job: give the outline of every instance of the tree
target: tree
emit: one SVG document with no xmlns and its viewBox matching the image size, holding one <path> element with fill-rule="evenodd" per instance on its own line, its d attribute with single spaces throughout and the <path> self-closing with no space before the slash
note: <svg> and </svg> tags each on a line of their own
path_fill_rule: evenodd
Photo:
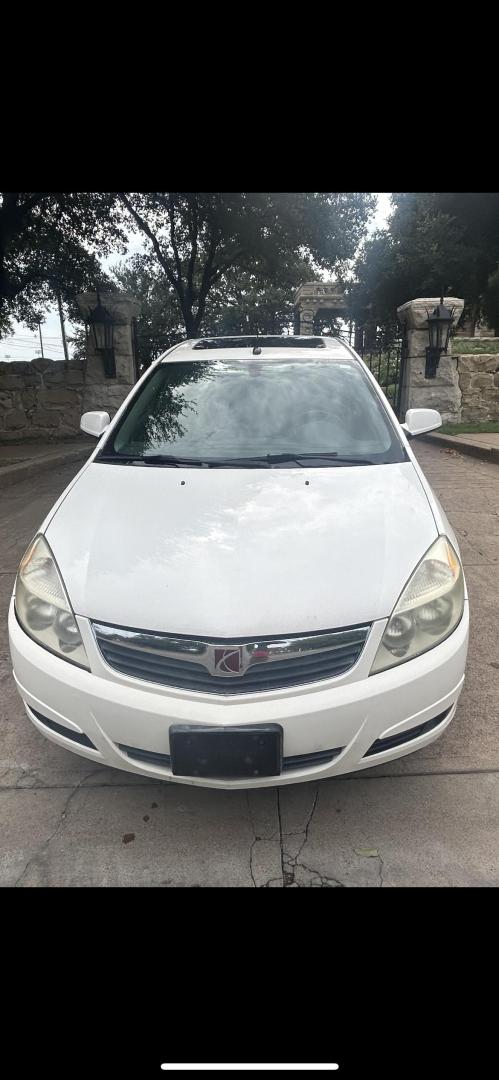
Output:
<svg viewBox="0 0 499 1080">
<path fill-rule="evenodd" d="M 140 369 L 144 370 L 151 362 L 184 337 L 184 332 L 181 312 L 176 298 L 165 286 L 164 276 L 159 273 L 153 259 L 149 256 L 135 255 L 131 259 L 121 263 L 113 269 L 114 285 L 141 302 L 141 313 L 137 321 L 137 339 Z"/>
<path fill-rule="evenodd" d="M 392 197 L 393 212 L 386 230 L 377 232 L 364 245 L 356 265 L 356 283 L 351 287 L 350 298 L 352 315 L 359 321 L 372 321 L 383 327 L 396 326 L 396 306 L 419 296 L 459 295 L 465 298 L 464 318 L 475 324 L 480 317 L 494 310 L 494 298 L 497 294 L 497 272 L 499 268 L 499 193 L 394 193 Z"/>
<path fill-rule="evenodd" d="M 101 274 L 96 251 L 105 255 L 115 246 L 125 247 L 115 195 L 108 193 L 44 193 L 0 192 L 0 335 L 9 332 L 13 318 L 34 329 L 44 308 L 54 300 L 54 291 L 60 291 L 63 299 L 71 305 L 71 312 L 76 314 L 74 301 L 77 292 L 86 287 L 93 287 L 97 276 Z"/>
<path fill-rule="evenodd" d="M 199 335 L 278 334 L 291 330 L 293 325 L 293 294 L 300 284 L 317 276 L 314 270 L 303 258 L 290 256 L 286 264 L 280 266 L 271 280 L 255 271 L 229 268 L 208 295 L 203 319 L 199 329 Z M 140 369 L 144 370 L 155 358 L 186 336 L 178 295 L 169 288 L 153 257 L 145 255 L 136 255 L 130 261 L 122 263 L 112 271 L 115 285 L 141 301 L 142 309 L 137 325 L 137 333 Z"/>
<path fill-rule="evenodd" d="M 307 259 L 290 252 L 286 260 L 279 264 L 270 275 L 264 264 L 255 264 L 251 269 L 231 267 L 209 295 L 203 321 L 199 331 L 207 335 L 273 334 L 277 335 L 293 331 L 293 304 L 294 294 L 299 285 L 319 277 L 317 272 Z"/>
<path fill-rule="evenodd" d="M 483 314 L 488 324 L 493 327 L 495 336 L 499 336 L 499 264 L 497 268 L 489 277 L 487 288 L 484 299 L 483 310 Z"/>
<path fill-rule="evenodd" d="M 278 278 L 282 268 L 300 257 L 309 265 L 341 273 L 355 253 L 376 199 L 367 193 L 123 193 L 118 194 L 135 229 L 142 233 L 159 272 L 176 298 L 188 338 L 197 336 L 204 323 L 209 295 L 228 278 L 229 271 L 252 274 L 256 281 L 269 281 Z"/>
</svg>

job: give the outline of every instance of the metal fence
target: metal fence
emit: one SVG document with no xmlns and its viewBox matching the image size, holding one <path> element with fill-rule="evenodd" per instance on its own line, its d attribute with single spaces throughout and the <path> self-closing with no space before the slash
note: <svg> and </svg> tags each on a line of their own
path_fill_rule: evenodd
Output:
<svg viewBox="0 0 499 1080">
<path fill-rule="evenodd" d="M 350 325 L 339 335 L 352 346 L 361 357 L 378 382 L 395 412 L 398 418 L 400 414 L 405 355 L 405 343 L 403 337 L 394 338 L 385 334 L 379 329 L 374 333 Z"/>
</svg>

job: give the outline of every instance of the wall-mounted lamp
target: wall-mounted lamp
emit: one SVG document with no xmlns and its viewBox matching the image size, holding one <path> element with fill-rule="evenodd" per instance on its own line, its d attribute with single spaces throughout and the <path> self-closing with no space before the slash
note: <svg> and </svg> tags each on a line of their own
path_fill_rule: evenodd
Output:
<svg viewBox="0 0 499 1080">
<path fill-rule="evenodd" d="M 99 292 L 97 289 L 97 305 L 89 314 L 86 321 L 92 333 L 95 348 L 102 356 L 105 375 L 109 378 L 116 378 L 116 366 L 114 346 L 114 327 L 115 323 L 113 317 L 101 303 Z"/>
<path fill-rule="evenodd" d="M 442 353 L 447 353 L 448 343 L 453 322 L 454 308 L 450 309 L 445 306 L 442 297 L 440 303 L 431 314 L 427 312 L 428 316 L 429 344 L 426 349 L 425 377 L 429 379 L 435 378 L 440 357 Z"/>
</svg>

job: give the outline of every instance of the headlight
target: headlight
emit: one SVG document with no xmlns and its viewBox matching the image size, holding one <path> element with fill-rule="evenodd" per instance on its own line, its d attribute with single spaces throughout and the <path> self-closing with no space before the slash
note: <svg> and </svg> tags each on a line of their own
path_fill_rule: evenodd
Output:
<svg viewBox="0 0 499 1080">
<path fill-rule="evenodd" d="M 398 601 L 383 634 L 370 674 L 376 673 L 406 661 L 434 647 L 446 638 L 455 629 L 462 617 L 464 604 L 464 580 L 459 558 L 447 538 L 441 536 L 432 546 L 419 564 L 409 580 Z"/>
<path fill-rule="evenodd" d="M 29 547 L 20 564 L 15 589 L 15 608 L 18 619 L 24 630 L 41 645 L 53 652 L 78 665 L 89 669 L 88 659 L 72 609 L 61 577 L 50 549 L 43 536 L 37 536 Z"/>
</svg>

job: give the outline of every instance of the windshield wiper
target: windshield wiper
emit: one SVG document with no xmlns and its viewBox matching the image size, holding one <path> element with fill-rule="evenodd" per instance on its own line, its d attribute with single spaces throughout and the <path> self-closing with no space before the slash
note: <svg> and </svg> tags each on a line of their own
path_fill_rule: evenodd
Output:
<svg viewBox="0 0 499 1080">
<path fill-rule="evenodd" d="M 326 463 L 331 466 L 352 465 L 371 465 L 375 464 L 371 459 L 339 456 L 335 451 L 327 453 L 286 453 L 234 458 L 201 459 L 158 454 L 141 456 L 137 455 L 103 454 L 99 455 L 95 460 L 108 463 L 128 465 L 156 465 L 168 467 L 240 468 L 270 468 L 275 465 L 292 463 L 302 467 L 313 467 L 313 462 Z"/>
<path fill-rule="evenodd" d="M 211 463 L 203 459 L 188 458 L 178 457 L 174 455 L 165 455 L 161 454 L 153 455 L 140 455 L 102 454 L 97 457 L 96 460 L 115 464 L 123 464 L 156 465 L 168 467 L 179 467 L 183 465 L 197 467 L 208 467 Z"/>
<path fill-rule="evenodd" d="M 251 468 L 253 467 L 268 468 L 269 464 L 268 455 L 263 456 L 255 456 L 235 458 L 227 458 L 209 459 L 207 463 L 209 467 L 218 468 L 230 467 L 239 468 Z"/>
<path fill-rule="evenodd" d="M 212 468 L 231 466 L 237 467 L 250 466 L 255 463 L 262 464 L 267 468 L 267 462 L 265 458 L 235 458 L 225 459 L 219 458 L 207 459 L 185 457 L 181 457 L 173 455 L 148 455 L 140 459 L 146 464 L 152 464 Z"/>
<path fill-rule="evenodd" d="M 326 462 L 334 466 L 336 465 L 340 466 L 344 464 L 365 465 L 371 465 L 375 464 L 372 460 L 365 458 L 358 458 L 341 456 L 336 452 L 328 452 L 324 453 L 299 453 L 295 454 L 291 453 L 273 454 L 266 455 L 270 464 L 275 464 L 293 462 L 302 465 L 302 462 Z"/>
<path fill-rule="evenodd" d="M 126 465 L 130 465 L 138 464 L 142 465 L 151 464 L 163 464 L 172 467 L 176 467 L 177 463 L 177 459 L 160 456 L 155 456 L 145 457 L 137 455 L 102 454 L 97 456 L 96 461 L 101 462 Z"/>
</svg>

